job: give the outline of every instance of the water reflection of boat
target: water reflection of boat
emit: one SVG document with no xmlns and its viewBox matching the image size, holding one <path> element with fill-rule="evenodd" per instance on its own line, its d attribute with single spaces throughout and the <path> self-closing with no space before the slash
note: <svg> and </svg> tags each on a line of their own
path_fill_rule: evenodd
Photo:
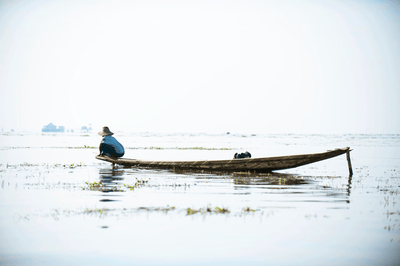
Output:
<svg viewBox="0 0 400 266">
<path fill-rule="evenodd" d="M 349 153 L 351 148 L 347 147 L 345 148 L 337 149 L 319 153 L 296 155 L 258 158 L 230 159 L 232 160 L 212 160 L 190 161 L 147 161 L 134 159 L 120 158 L 112 158 L 105 156 L 96 156 L 97 159 L 109 162 L 116 164 L 130 167 L 134 166 L 169 169 L 190 169 L 210 171 L 245 171 L 268 172 L 298 167 L 312 163 L 332 158 L 346 153 L 350 172 L 350 175 L 352 175 Z"/>
</svg>

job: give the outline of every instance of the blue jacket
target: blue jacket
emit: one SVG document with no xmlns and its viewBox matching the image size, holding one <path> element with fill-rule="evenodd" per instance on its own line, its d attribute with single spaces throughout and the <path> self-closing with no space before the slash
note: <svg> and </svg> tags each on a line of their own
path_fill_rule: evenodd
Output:
<svg viewBox="0 0 400 266">
<path fill-rule="evenodd" d="M 124 148 L 115 138 L 110 135 L 106 135 L 108 136 L 104 136 L 101 142 L 102 146 L 102 148 L 101 155 L 105 155 L 111 157 L 111 156 L 122 157 L 124 154 Z"/>
</svg>

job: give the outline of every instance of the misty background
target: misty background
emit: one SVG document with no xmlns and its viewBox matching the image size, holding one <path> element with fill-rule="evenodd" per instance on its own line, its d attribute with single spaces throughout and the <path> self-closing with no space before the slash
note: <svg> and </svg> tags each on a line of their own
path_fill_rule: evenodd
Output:
<svg viewBox="0 0 400 266">
<path fill-rule="evenodd" d="M 0 0 L 0 128 L 6 131 L 10 129 L 40 131 L 42 127 L 50 123 L 68 128 L 78 128 L 91 124 L 95 132 L 108 125 L 112 131 L 199 132 L 302 133 L 400 133 L 400 1 L 346 0 L 285 0 L 281 1 L 241 0 L 117 0 L 113 1 L 105 0 Z"/>
</svg>

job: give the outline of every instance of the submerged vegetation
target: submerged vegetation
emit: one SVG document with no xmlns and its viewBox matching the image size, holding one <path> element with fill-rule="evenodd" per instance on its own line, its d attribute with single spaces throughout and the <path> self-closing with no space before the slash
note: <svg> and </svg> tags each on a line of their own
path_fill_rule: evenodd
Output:
<svg viewBox="0 0 400 266">
<path fill-rule="evenodd" d="M 171 212 L 181 215 L 186 214 L 185 216 L 190 216 L 198 213 L 203 215 L 218 214 L 229 214 L 232 212 L 226 208 L 216 207 L 213 208 L 209 206 L 205 208 L 195 209 L 188 208 L 184 209 L 173 206 L 168 205 L 165 207 L 147 207 L 125 208 L 96 208 L 98 207 L 91 208 L 85 207 L 87 208 L 73 210 L 63 209 L 51 209 L 50 212 L 36 211 L 34 213 L 26 214 L 22 215 L 18 214 L 15 215 L 15 222 L 30 221 L 32 217 L 40 217 L 44 218 L 48 217 L 52 218 L 58 222 L 62 216 L 69 217 L 73 215 L 88 215 L 100 218 L 103 218 L 115 216 L 129 216 L 133 214 L 138 214 L 142 212 L 147 212 L 162 213 L 167 214 Z M 242 212 L 237 212 L 233 215 L 240 217 L 247 214 L 256 212 L 256 210 L 247 207 L 242 209 Z M 258 214 L 263 215 L 263 211 Z"/>
<path fill-rule="evenodd" d="M 106 214 L 104 213 L 108 210 L 105 208 L 100 209 L 96 208 L 92 209 L 87 208 L 82 212 L 85 214 L 99 213 L 101 215 Z"/>
<path fill-rule="evenodd" d="M 136 180 L 136 182 L 132 184 L 125 184 L 121 185 L 118 183 L 106 183 L 102 181 L 94 182 L 85 182 L 86 186 L 80 187 L 83 189 L 81 190 L 100 191 L 123 191 L 124 187 L 128 189 L 133 191 L 136 188 L 143 186 L 147 183 L 148 183 L 148 180 L 142 179 L 138 180 Z"/>
<path fill-rule="evenodd" d="M 56 164 L 53 166 L 57 167 L 72 168 L 81 167 L 85 167 L 86 165 L 81 162 L 78 164 L 73 163 L 71 164 Z"/>
<path fill-rule="evenodd" d="M 210 207 L 206 207 L 208 208 L 201 208 L 196 210 L 196 209 L 187 208 L 186 211 L 186 215 L 192 215 L 198 213 L 204 214 L 209 213 L 230 213 L 230 211 L 228 209 L 224 208 L 216 207 L 213 209 Z"/>
<path fill-rule="evenodd" d="M 145 185 L 147 182 L 148 184 L 148 180 L 140 179 L 142 180 L 137 180 L 134 184 L 128 185 L 130 184 L 124 184 L 124 187 L 129 188 L 127 189 L 133 190 L 138 187 Z"/>
<path fill-rule="evenodd" d="M 86 167 L 87 165 L 81 162 L 80 163 L 64 164 L 56 163 L 52 164 L 48 164 L 46 163 L 41 165 L 39 164 L 34 164 L 26 163 L 27 162 L 20 164 L 5 164 L 6 168 L 12 168 L 17 169 L 21 167 L 37 167 L 41 166 L 47 169 L 52 168 L 69 168 Z M 1 163 L 0 166 L 2 166 Z"/>
<path fill-rule="evenodd" d="M 101 181 L 97 182 L 91 182 L 93 183 L 85 182 L 86 186 L 87 185 L 86 187 L 82 187 L 83 190 L 88 190 L 95 191 L 102 190 L 103 186 L 104 187 Z"/>
<path fill-rule="evenodd" d="M 247 208 L 243 208 L 243 212 L 255 212 L 256 210 L 249 208 L 251 207 L 245 207 Z"/>
<path fill-rule="evenodd" d="M 273 173 L 262 173 L 240 172 L 235 172 L 230 175 L 234 178 L 233 179 L 234 184 L 239 185 L 279 185 L 277 186 L 284 185 L 286 186 L 291 185 L 296 185 L 305 184 L 310 182 L 310 177 L 299 176 L 293 175 Z"/>
</svg>

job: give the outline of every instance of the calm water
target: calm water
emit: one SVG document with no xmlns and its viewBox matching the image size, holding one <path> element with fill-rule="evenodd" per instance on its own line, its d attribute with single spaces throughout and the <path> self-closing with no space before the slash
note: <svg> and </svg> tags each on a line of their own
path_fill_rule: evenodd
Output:
<svg viewBox="0 0 400 266">
<path fill-rule="evenodd" d="M 350 146 L 354 175 L 349 178 L 346 157 L 342 156 L 318 163 L 265 175 L 250 176 L 244 173 L 228 174 L 190 173 L 120 167 L 113 169 L 110 164 L 95 160 L 101 138 L 94 134 L 69 134 L 14 133 L 0 135 L 0 265 L 134 265 L 245 265 L 383 265 L 398 265 L 400 255 L 400 135 L 256 135 L 160 134 L 142 133 L 132 134 L 116 133 L 115 137 L 125 146 L 127 158 L 175 160 L 190 159 L 231 159 L 234 153 L 248 151 L 255 157 L 260 157 L 318 152 Z M 101 187 L 89 186 L 100 181 Z"/>
</svg>

